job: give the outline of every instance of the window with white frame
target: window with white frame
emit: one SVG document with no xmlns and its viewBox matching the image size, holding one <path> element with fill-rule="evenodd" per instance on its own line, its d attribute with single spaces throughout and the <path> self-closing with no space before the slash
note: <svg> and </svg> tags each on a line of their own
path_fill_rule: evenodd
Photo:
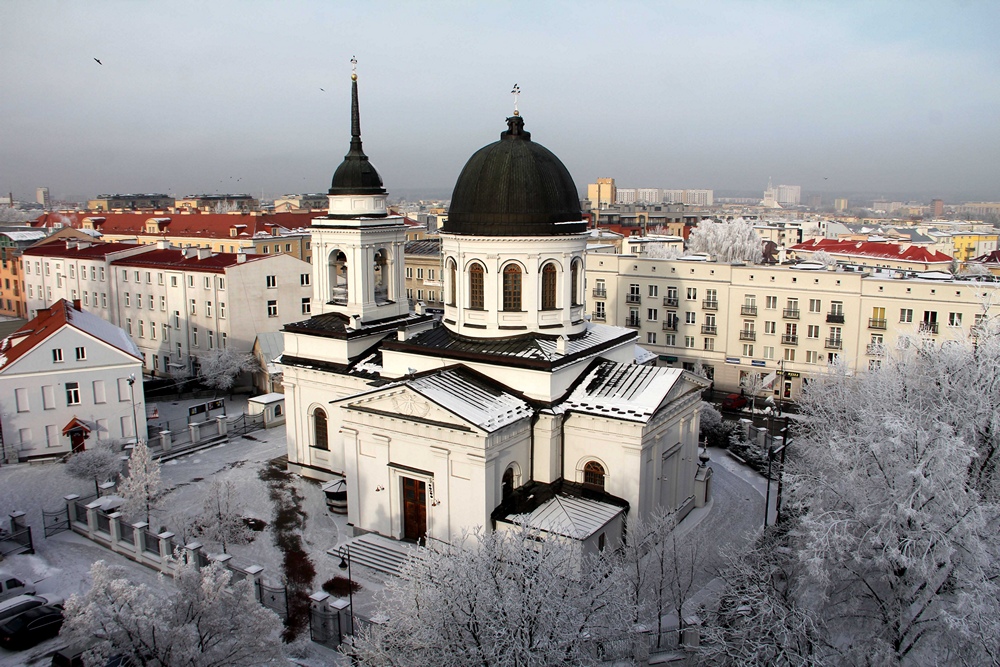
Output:
<svg viewBox="0 0 1000 667">
<path fill-rule="evenodd" d="M 192 327 L 192 344 L 194 347 L 198 347 L 198 327 Z"/>
<path fill-rule="evenodd" d="M 267 317 L 278 317 L 278 306 L 276 300 L 268 300 L 267 303 Z"/>
<path fill-rule="evenodd" d="M 654 345 L 656 344 L 656 340 L 657 336 L 656 332 L 647 332 L 646 339 L 647 337 L 647 344 Z"/>
<path fill-rule="evenodd" d="M 764 334 L 776 334 L 776 322 L 772 321 L 764 321 Z"/>
<path fill-rule="evenodd" d="M 820 336 L 820 325 L 808 325 L 807 330 L 807 337 L 813 339 L 818 339 Z"/>
<path fill-rule="evenodd" d="M 822 312 L 822 307 L 820 299 L 810 299 L 809 304 L 809 313 L 818 313 Z"/>
<path fill-rule="evenodd" d="M 806 353 L 806 363 L 813 364 L 818 364 L 818 351 L 808 350 Z"/>
<path fill-rule="evenodd" d="M 190 309 L 190 314 L 192 315 L 196 315 L 197 313 L 196 300 L 191 298 L 189 303 Z"/>
<path fill-rule="evenodd" d="M 52 350 L 53 362 L 57 363 L 63 362 L 63 350 L 60 348 L 55 348 Z"/>
<path fill-rule="evenodd" d="M 778 296 L 766 296 L 766 300 L 765 309 L 777 309 Z"/>
<path fill-rule="evenodd" d="M 311 301 L 310 297 L 303 297 L 301 301 L 301 310 L 302 314 L 311 314 Z"/>
<path fill-rule="evenodd" d="M 277 287 L 276 280 L 276 275 L 267 275 L 266 278 L 266 287 L 270 289 Z"/>
<path fill-rule="evenodd" d="M 311 279 L 311 274 L 307 273 L 302 273 L 304 274 L 300 274 L 300 286 L 309 286 Z"/>
<path fill-rule="evenodd" d="M 696 324 L 696 312 L 692 311 L 686 311 L 685 314 L 685 324 L 692 325 Z"/>
<path fill-rule="evenodd" d="M 747 357 L 752 357 L 754 352 L 753 345 L 745 343 L 743 345 L 742 356 Z"/>
<path fill-rule="evenodd" d="M 658 317 L 658 309 L 654 308 L 648 308 L 647 311 L 647 321 L 657 321 Z"/>
<path fill-rule="evenodd" d="M 648 297 L 658 297 L 658 286 L 654 284 L 650 284 L 648 287 Z"/>
<path fill-rule="evenodd" d="M 686 290 L 686 299 L 692 301 L 697 300 L 697 288 L 693 287 L 687 287 Z"/>
<path fill-rule="evenodd" d="M 948 320 L 949 326 L 954 327 L 961 327 L 962 323 L 962 313 L 958 312 L 950 312 Z"/>
<path fill-rule="evenodd" d="M 795 361 L 795 353 L 797 351 L 793 348 L 784 348 L 784 361 L 788 361 L 791 362 Z"/>
<path fill-rule="evenodd" d="M 774 359 L 774 347 L 770 346 L 763 346 L 763 358 L 769 360 Z"/>
<path fill-rule="evenodd" d="M 66 382 L 65 386 L 67 405 L 80 405 L 80 397 L 79 382 Z"/>
<path fill-rule="evenodd" d="M 714 347 L 715 339 L 711 337 L 706 337 L 704 340 L 703 350 L 708 351 L 714 351 Z"/>
<path fill-rule="evenodd" d="M 225 302 L 219 302 L 219 306 L 218 310 L 220 319 L 226 319 L 226 306 Z"/>
<path fill-rule="evenodd" d="M 687 348 L 695 348 L 695 337 L 691 336 L 684 336 L 684 346 Z"/>
<path fill-rule="evenodd" d="M 211 317 L 212 315 L 212 302 L 210 301 L 206 301 L 205 306 L 205 313 L 207 317 Z"/>
<path fill-rule="evenodd" d="M 83 346 L 79 346 L 75 348 L 75 356 L 77 361 L 86 360 L 87 356 L 86 355 L 86 348 Z"/>
</svg>

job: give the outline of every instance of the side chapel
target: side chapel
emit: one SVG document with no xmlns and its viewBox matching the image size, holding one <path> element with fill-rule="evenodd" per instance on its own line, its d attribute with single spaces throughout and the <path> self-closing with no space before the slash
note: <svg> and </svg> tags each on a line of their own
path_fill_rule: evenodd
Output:
<svg viewBox="0 0 1000 667">
<path fill-rule="evenodd" d="M 362 148 L 356 72 L 352 74 L 351 149 L 333 175 L 327 214 L 311 221 L 314 299 L 311 319 L 285 326 L 283 356 L 289 470 L 320 480 L 345 479 L 349 521 L 355 530 L 411 541 L 427 537 L 448 541 L 479 525 L 495 531 L 518 521 L 578 541 L 589 551 L 620 542 L 626 514 L 643 516 L 660 505 L 684 515 L 694 506 L 698 456 L 699 408 L 706 380 L 683 370 L 650 365 L 655 357 L 638 346 L 635 330 L 592 323 L 583 311 L 587 229 L 573 178 L 560 159 L 532 139 L 516 107 L 499 139 L 474 153 L 457 179 L 442 237 L 443 319 L 425 314 L 421 303 L 411 312 L 404 290 L 404 221 L 388 212 L 383 181 Z"/>
</svg>

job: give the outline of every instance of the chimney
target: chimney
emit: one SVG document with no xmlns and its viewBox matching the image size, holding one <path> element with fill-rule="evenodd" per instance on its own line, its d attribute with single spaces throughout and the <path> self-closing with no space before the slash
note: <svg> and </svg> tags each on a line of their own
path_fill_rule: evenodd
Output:
<svg viewBox="0 0 1000 667">
<path fill-rule="evenodd" d="M 211 257 L 213 253 L 212 252 L 211 248 L 197 248 L 197 259 L 200 260 L 206 259 Z"/>
<path fill-rule="evenodd" d="M 82 311 L 82 304 L 80 299 L 74 299 L 72 303 L 73 308 L 78 311 Z"/>
<path fill-rule="evenodd" d="M 247 254 L 241 249 L 237 254 L 236 252 L 236 258 L 237 264 L 242 264 L 246 262 L 247 258 Z"/>
<path fill-rule="evenodd" d="M 408 332 L 406 326 L 402 326 L 397 329 L 397 341 L 406 341 L 408 338 Z"/>
<path fill-rule="evenodd" d="M 188 258 L 197 257 L 197 248 L 190 247 L 186 247 L 182 249 L 183 253 L 183 257 L 186 259 Z"/>
<path fill-rule="evenodd" d="M 156 244 L 156 248 L 162 250 L 166 250 L 170 249 L 170 241 L 161 239 L 162 240 L 157 240 Z"/>
<path fill-rule="evenodd" d="M 354 314 L 349 317 L 348 328 L 352 330 L 358 330 L 361 328 L 361 324 L 360 315 Z"/>
<path fill-rule="evenodd" d="M 567 346 L 568 338 L 564 335 L 560 335 L 556 340 L 556 353 L 563 355 L 567 354 Z"/>
<path fill-rule="evenodd" d="M 424 315 L 426 307 L 424 301 L 418 301 L 415 306 L 415 314 L 420 315 Z"/>
</svg>

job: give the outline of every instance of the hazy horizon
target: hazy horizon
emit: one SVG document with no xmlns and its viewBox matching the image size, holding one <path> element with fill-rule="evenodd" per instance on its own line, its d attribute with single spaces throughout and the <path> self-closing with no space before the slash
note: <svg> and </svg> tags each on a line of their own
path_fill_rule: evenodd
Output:
<svg viewBox="0 0 1000 667">
<path fill-rule="evenodd" d="M 109 192 L 245 192 L 256 195 L 326 191 L 349 141 L 350 57 L 357 56 L 363 143 L 391 195 L 407 192 L 449 192 L 471 153 L 497 138 L 513 108 L 512 85 L 521 86 L 520 109 L 532 137 L 562 158 L 582 192 L 597 177 L 612 176 L 620 187 L 696 188 L 761 193 L 770 179 L 831 197 L 863 192 L 892 198 L 1000 199 L 996 174 L 1000 143 L 997 29 L 1000 5 L 962 2 L 926 4 L 746 2 L 669 3 L 382 3 L 288 2 L 56 3 L 44 1 L 0 4 L 0 192 L 32 201 L 36 187 L 48 186 L 54 199 L 81 199 Z"/>
</svg>

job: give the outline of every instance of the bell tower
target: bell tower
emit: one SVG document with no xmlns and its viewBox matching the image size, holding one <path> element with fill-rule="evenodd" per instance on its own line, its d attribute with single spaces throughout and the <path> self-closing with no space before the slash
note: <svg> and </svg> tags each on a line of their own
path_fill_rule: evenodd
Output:
<svg viewBox="0 0 1000 667">
<path fill-rule="evenodd" d="M 356 59 L 352 59 L 351 139 L 349 151 L 335 172 L 328 193 L 329 205 L 327 215 L 313 219 L 310 229 L 313 261 L 314 313 L 338 312 L 350 318 L 357 315 L 362 323 L 406 315 L 410 308 L 405 294 L 403 260 L 406 232 L 402 216 L 388 215 L 386 200 L 387 196 L 380 176 L 363 150 L 361 138 Z"/>
</svg>

